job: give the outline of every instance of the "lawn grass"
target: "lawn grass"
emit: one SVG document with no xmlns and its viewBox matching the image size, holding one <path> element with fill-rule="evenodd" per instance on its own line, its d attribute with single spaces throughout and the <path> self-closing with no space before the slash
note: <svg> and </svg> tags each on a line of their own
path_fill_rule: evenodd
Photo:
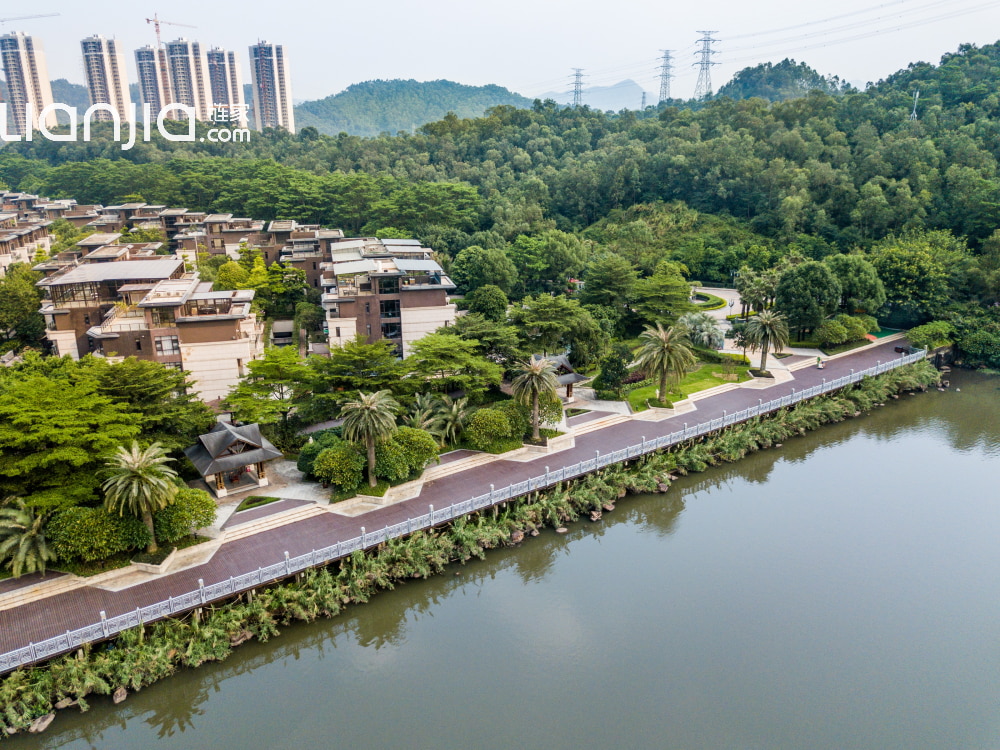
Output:
<svg viewBox="0 0 1000 750">
<path fill-rule="evenodd" d="M 281 500 L 277 497 L 252 495 L 245 498 L 239 505 L 234 512 L 235 513 L 266 505 Z"/>
<path fill-rule="evenodd" d="M 744 382 L 750 379 L 747 366 L 733 366 L 732 371 L 739 376 L 737 381 L 729 381 L 716 377 L 714 373 L 723 374 L 725 370 L 722 364 L 702 364 L 698 369 L 688 374 L 681 382 L 678 387 L 671 390 L 667 394 L 670 400 L 675 401 L 683 399 L 694 393 L 730 382 Z M 628 395 L 628 400 L 634 412 L 645 411 L 648 407 L 645 401 L 657 399 L 657 385 L 650 385 L 633 390 Z"/>
</svg>

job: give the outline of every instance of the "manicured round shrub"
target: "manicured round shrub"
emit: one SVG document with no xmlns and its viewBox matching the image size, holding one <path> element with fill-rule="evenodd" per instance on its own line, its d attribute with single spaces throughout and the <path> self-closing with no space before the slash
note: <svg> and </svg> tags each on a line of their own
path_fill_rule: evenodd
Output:
<svg viewBox="0 0 1000 750">
<path fill-rule="evenodd" d="M 848 315 L 839 315 L 834 319 L 844 327 L 846 332 L 846 337 L 845 341 L 851 342 L 864 340 L 868 332 L 867 328 L 864 321 L 857 317 Z"/>
<path fill-rule="evenodd" d="M 46 525 L 46 537 L 51 548 L 64 561 L 76 560 L 89 561 L 104 559 L 116 554 L 147 546 L 150 540 L 148 530 L 140 519 L 130 516 L 121 516 L 110 513 L 102 508 L 74 507 L 57 513 Z"/>
<path fill-rule="evenodd" d="M 832 320 L 826 320 L 815 330 L 815 338 L 821 345 L 835 345 L 843 343 L 847 341 L 847 329 L 839 322 Z"/>
<path fill-rule="evenodd" d="M 421 471 L 438 455 L 438 448 L 436 440 L 428 431 L 409 427 L 399 427 L 392 439 L 403 449 L 409 468 L 410 472 Z"/>
<path fill-rule="evenodd" d="M 172 543 L 192 534 L 198 529 L 209 526 L 215 522 L 217 509 L 214 499 L 204 490 L 185 487 L 179 490 L 172 504 L 154 514 L 154 526 L 158 542 Z"/>
<path fill-rule="evenodd" d="M 312 435 L 312 441 L 303 446 L 299 452 L 297 463 L 298 470 L 308 477 L 313 477 L 313 468 L 316 457 L 326 448 L 333 447 L 342 442 L 339 433 L 339 429 L 335 430 L 325 430 Z"/>
<path fill-rule="evenodd" d="M 505 415 L 496 409 L 484 408 L 475 412 L 465 430 L 465 435 L 471 445 L 478 450 L 487 450 L 497 443 L 512 437 L 512 425 Z"/>
<path fill-rule="evenodd" d="M 313 474 L 321 481 L 334 485 L 343 490 L 348 491 L 356 489 L 361 484 L 366 461 L 360 450 L 352 444 L 344 442 L 333 447 L 324 449 L 315 459 L 313 467 Z"/>
<path fill-rule="evenodd" d="M 409 476 L 411 469 L 405 449 L 393 438 L 381 442 L 376 445 L 375 453 L 376 457 L 375 471 L 376 477 L 392 482 L 397 482 L 405 479 Z"/>
<path fill-rule="evenodd" d="M 506 417 L 510 425 L 510 436 L 518 439 L 522 439 L 528 434 L 530 426 L 530 408 L 519 403 L 513 400 L 509 400 L 501 403 L 494 408 Z"/>
</svg>

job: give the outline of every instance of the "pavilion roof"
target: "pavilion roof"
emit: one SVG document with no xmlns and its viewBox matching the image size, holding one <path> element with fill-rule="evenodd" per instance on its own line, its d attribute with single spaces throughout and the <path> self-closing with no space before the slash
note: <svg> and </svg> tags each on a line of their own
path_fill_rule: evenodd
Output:
<svg viewBox="0 0 1000 750">
<path fill-rule="evenodd" d="M 198 443 L 186 449 L 185 454 L 203 477 L 237 469 L 244 466 L 281 457 L 282 453 L 262 435 L 257 424 L 235 426 L 224 422 L 219 422 L 207 433 L 199 436 Z"/>
</svg>

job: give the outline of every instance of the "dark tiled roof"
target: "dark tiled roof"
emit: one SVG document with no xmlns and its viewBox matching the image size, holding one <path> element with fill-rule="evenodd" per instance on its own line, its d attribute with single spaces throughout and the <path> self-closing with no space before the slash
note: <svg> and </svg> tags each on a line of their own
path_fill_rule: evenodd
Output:
<svg viewBox="0 0 1000 750">
<path fill-rule="evenodd" d="M 240 468 L 255 463 L 281 457 L 282 453 L 261 434 L 258 424 L 236 426 L 218 421 L 209 433 L 200 436 L 197 444 L 185 449 L 185 454 L 203 477 Z M 230 448 L 236 448 L 235 452 L 230 452 Z"/>
</svg>

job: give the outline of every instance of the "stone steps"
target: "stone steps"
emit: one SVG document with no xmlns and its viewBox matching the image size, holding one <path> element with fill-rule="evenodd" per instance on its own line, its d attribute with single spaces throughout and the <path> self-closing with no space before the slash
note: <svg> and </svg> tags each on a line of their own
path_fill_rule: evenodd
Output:
<svg viewBox="0 0 1000 750">
<path fill-rule="evenodd" d="M 632 415 L 613 414 L 602 418 L 584 423 L 572 429 L 573 434 L 578 437 L 604 428 L 631 421 Z"/>
<path fill-rule="evenodd" d="M 65 575 L 58 578 L 32 585 L 0 595 L 0 610 L 12 609 L 33 601 L 58 595 L 88 585 L 88 579 L 72 575 Z"/>
<path fill-rule="evenodd" d="M 426 469 L 421 476 L 421 480 L 426 483 L 450 475 L 454 473 L 463 471 L 496 461 L 502 457 L 495 454 L 487 453 L 480 453 L 475 455 L 452 462 L 440 465 L 435 465 Z"/>
<path fill-rule="evenodd" d="M 328 512 L 326 508 L 318 505 L 310 505 L 275 514 L 226 529 L 220 540 L 223 544 L 241 539 L 276 528 Z"/>
</svg>

